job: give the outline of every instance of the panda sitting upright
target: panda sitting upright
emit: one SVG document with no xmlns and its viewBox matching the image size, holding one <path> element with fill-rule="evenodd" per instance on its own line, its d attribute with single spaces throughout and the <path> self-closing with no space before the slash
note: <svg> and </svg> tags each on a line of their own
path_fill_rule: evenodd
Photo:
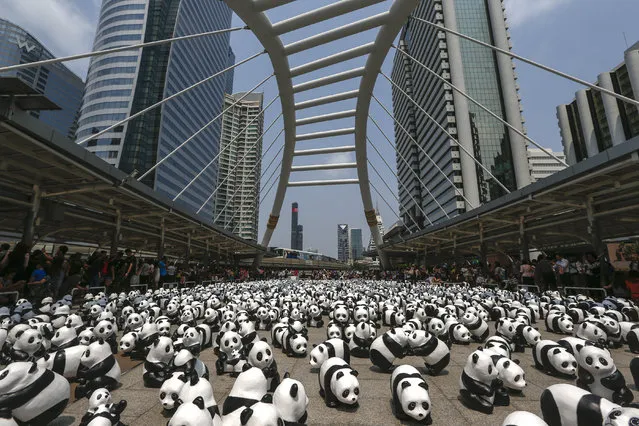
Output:
<svg viewBox="0 0 639 426">
<path fill-rule="evenodd" d="M 119 382 L 121 371 L 120 367 L 111 350 L 110 345 L 103 340 L 99 339 L 88 346 L 81 358 L 77 376 L 79 383 L 75 390 L 75 395 L 76 399 L 82 398 L 93 390 L 101 388 L 105 388 L 111 391 L 115 389 Z"/>
<path fill-rule="evenodd" d="M 467 361 L 460 378 L 460 394 L 462 402 L 469 408 L 488 414 L 492 414 L 496 390 L 501 388 L 502 384 L 498 377 L 498 371 L 494 366 L 490 351 L 484 351 L 481 347 L 468 357 Z"/>
<path fill-rule="evenodd" d="M 594 344 L 586 341 L 586 345 L 579 351 L 578 357 L 577 386 L 594 394 L 607 399 L 617 404 L 624 405 L 630 403 L 633 399 L 633 394 L 626 385 L 625 379 L 622 373 L 617 369 L 609 351 L 598 344 Z"/>
</svg>

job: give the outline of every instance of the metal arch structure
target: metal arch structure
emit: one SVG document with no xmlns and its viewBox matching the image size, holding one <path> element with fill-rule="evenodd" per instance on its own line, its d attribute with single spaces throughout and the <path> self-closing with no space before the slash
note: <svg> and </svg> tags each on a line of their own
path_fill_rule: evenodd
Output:
<svg viewBox="0 0 639 426">
<path fill-rule="evenodd" d="M 287 187 L 348 184 L 359 184 L 365 216 L 377 248 L 382 267 L 387 268 L 388 260 L 382 248 L 383 244 L 372 200 L 368 172 L 367 145 L 367 129 L 370 106 L 375 85 L 383 63 L 396 37 L 411 13 L 418 6 L 419 0 L 395 0 L 388 11 L 284 45 L 281 40 L 280 35 L 296 30 L 380 3 L 385 0 L 341 0 L 274 24 L 266 16 L 266 11 L 292 2 L 294 0 L 225 0 L 226 4 L 236 13 L 253 32 L 268 54 L 276 77 L 281 103 L 284 124 L 285 142 L 278 185 L 273 205 L 261 245 L 267 248 L 279 219 Z M 375 41 L 291 68 L 289 63 L 288 56 L 377 27 L 380 27 Z M 309 90 L 360 76 L 359 90 L 335 94 L 295 104 L 294 93 Z M 358 179 L 289 182 L 291 171 L 323 170 L 357 168 Z M 355 152 L 356 163 L 336 164 L 322 164 L 294 169 L 292 164 L 296 155 L 317 155 L 338 152 Z M 298 76 L 368 54 L 365 66 L 294 85 L 293 78 Z M 296 110 L 327 104 L 347 99 L 357 99 L 355 110 L 343 111 L 296 120 Z M 295 151 L 297 141 L 323 138 L 354 134 L 354 146 L 312 149 Z M 297 134 L 297 126 L 340 119 L 354 117 L 355 127 L 305 134 Z M 261 262 L 261 254 L 257 255 L 255 266 Z"/>
</svg>

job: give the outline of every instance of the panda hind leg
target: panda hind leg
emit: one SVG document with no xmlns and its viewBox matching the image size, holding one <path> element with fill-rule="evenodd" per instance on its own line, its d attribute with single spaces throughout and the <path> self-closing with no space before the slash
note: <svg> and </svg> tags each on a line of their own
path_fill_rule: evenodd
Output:
<svg viewBox="0 0 639 426">
<path fill-rule="evenodd" d="M 434 376 L 438 375 L 443 369 L 447 367 L 450 361 L 450 353 L 448 353 L 440 360 L 436 363 L 432 365 L 425 364 L 426 369 L 429 375 Z"/>
<path fill-rule="evenodd" d="M 460 389 L 460 393 L 461 401 L 466 407 L 486 414 L 492 414 L 493 410 L 493 405 L 486 401 L 476 396 L 469 391 L 465 389 Z"/>
</svg>

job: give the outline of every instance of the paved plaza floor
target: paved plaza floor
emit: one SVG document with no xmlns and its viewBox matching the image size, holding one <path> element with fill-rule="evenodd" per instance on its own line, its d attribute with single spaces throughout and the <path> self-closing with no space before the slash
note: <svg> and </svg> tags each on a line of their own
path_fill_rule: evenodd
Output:
<svg viewBox="0 0 639 426">
<path fill-rule="evenodd" d="M 513 354 L 513 359 L 519 359 L 526 375 L 527 386 L 522 394 L 511 396 L 511 405 L 507 407 L 496 407 L 492 416 L 466 409 L 458 399 L 459 389 L 459 379 L 467 358 L 479 345 L 472 344 L 467 346 L 452 345 L 450 365 L 437 377 L 426 376 L 433 408 L 432 413 L 433 425 L 448 425 L 499 426 L 507 415 L 513 411 L 524 410 L 540 415 L 539 398 L 545 387 L 557 383 L 574 383 L 574 381 L 551 377 L 535 369 L 531 349 L 527 348 L 524 354 L 519 353 Z M 391 425 L 406 424 L 399 421 L 392 415 L 390 385 L 390 374 L 382 373 L 373 368 L 369 359 L 351 357 L 351 366 L 358 371 L 361 391 L 357 409 L 333 409 L 326 407 L 323 400 L 319 395 L 317 372 L 311 368 L 307 358 L 289 358 L 276 349 L 276 358 L 281 376 L 288 371 L 292 377 L 303 382 L 309 397 L 308 416 L 308 425 Z M 142 364 L 136 366 L 127 360 L 121 380 L 121 387 L 113 392 L 114 400 L 126 399 L 128 404 L 121 421 L 128 425 L 165 425 L 171 415 L 165 415 L 159 402 L 159 390 L 145 388 L 142 379 Z M 199 356 L 211 372 L 211 380 L 218 405 L 222 404 L 235 380 L 228 375 L 216 376 L 214 364 L 217 358 L 212 349 L 207 349 Z M 87 407 L 87 400 L 83 399 L 75 402 L 71 400 L 64 413 L 54 424 L 58 426 L 78 424 Z M 625 348 L 611 350 L 616 364 L 623 373 L 637 400 L 638 393 L 634 387 L 628 365 L 635 356 Z M 309 329 L 309 343 L 318 344 L 325 340 L 325 329 Z M 423 363 L 420 357 L 407 357 L 401 360 L 396 360 L 395 364 L 410 364 L 423 371 Z M 538 325 L 543 338 L 557 340 L 564 336 L 547 333 L 542 321 Z M 268 337 L 270 344 L 270 332 L 259 332 L 264 337 Z M 495 324 L 490 322 L 492 330 Z"/>
</svg>

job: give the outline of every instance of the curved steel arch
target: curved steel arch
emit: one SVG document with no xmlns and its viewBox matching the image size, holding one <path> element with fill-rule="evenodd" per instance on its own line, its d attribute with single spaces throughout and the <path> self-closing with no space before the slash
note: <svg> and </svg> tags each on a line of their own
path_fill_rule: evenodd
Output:
<svg viewBox="0 0 639 426">
<path fill-rule="evenodd" d="M 353 76 L 361 75 L 359 90 L 355 92 L 348 92 L 306 102 L 307 103 L 357 98 L 357 106 L 354 114 L 347 112 L 325 115 L 325 119 L 355 116 L 354 128 L 356 164 L 359 185 L 366 219 L 377 247 L 382 267 L 388 267 L 387 257 L 381 249 L 382 241 L 372 200 L 369 181 L 366 144 L 368 118 L 372 96 L 379 72 L 395 38 L 420 0 L 394 0 L 389 11 L 284 46 L 279 36 L 284 33 L 379 3 L 384 0 L 341 0 L 327 6 L 319 8 L 275 24 L 270 22 L 264 11 L 292 2 L 289 0 L 225 0 L 226 4 L 236 13 L 253 32 L 265 49 L 271 61 L 278 85 L 284 122 L 285 142 L 278 188 L 262 242 L 263 246 L 267 247 L 278 222 L 292 169 L 297 138 L 296 129 L 298 124 L 303 126 L 303 121 L 296 123 L 296 107 L 294 97 L 296 90 L 292 81 L 293 75 L 301 75 L 303 67 L 309 70 L 323 68 L 318 63 L 333 64 L 359 56 L 368 55 L 365 67 L 361 70 L 353 70 Z M 332 41 L 376 27 L 380 28 L 374 42 L 345 51 L 330 58 L 322 58 L 291 70 L 288 59 L 288 55 Z M 334 75 L 324 78 L 325 82 L 340 81 L 339 76 Z M 256 267 L 262 261 L 260 256 L 256 260 Z M 351 179 L 341 183 L 354 183 Z M 310 83 L 317 83 L 320 79 Z"/>
</svg>

